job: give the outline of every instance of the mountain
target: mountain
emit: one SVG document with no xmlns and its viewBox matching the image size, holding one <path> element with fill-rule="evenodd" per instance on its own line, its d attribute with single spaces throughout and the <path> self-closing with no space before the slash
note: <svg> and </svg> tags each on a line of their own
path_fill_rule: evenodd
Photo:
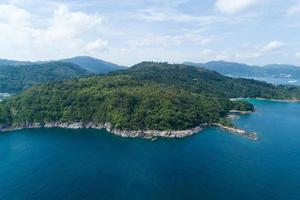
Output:
<svg viewBox="0 0 300 200">
<path fill-rule="evenodd" d="M 288 99 L 299 98 L 298 87 L 286 86 L 274 86 L 264 82 L 240 78 L 231 78 L 201 67 L 195 67 L 184 65 L 171 65 L 167 63 L 160 63 L 144 62 L 146 63 L 141 63 L 132 67 L 127 70 L 118 71 L 114 74 L 127 74 L 138 80 L 143 81 L 149 80 L 150 81 L 154 81 L 160 84 L 170 84 L 183 89 L 188 90 L 206 95 L 215 96 L 226 98 L 248 97 L 252 98 L 259 97 L 263 98 Z"/>
<path fill-rule="evenodd" d="M 106 61 L 91 57 L 87 56 L 79 56 L 75 57 L 58 60 L 46 61 L 38 61 L 34 62 L 26 61 L 20 61 L 12 60 L 0 59 L 0 66 L 3 65 L 11 65 L 15 66 L 26 65 L 43 64 L 48 63 L 59 62 L 70 63 L 75 64 L 84 69 L 93 73 L 101 74 L 105 74 L 114 71 L 124 69 L 128 68 L 127 67 L 118 65 L 113 63 L 107 62 Z"/>
<path fill-rule="evenodd" d="M 58 80 L 63 80 L 76 77 L 84 76 L 97 73 L 98 74 L 105 74 L 114 71 L 127 68 L 118 65 L 94 58 L 85 56 L 77 56 L 79 57 L 70 58 L 57 61 L 39 61 L 35 62 L 10 60 L 0 59 L 0 93 L 14 93 L 19 92 L 33 85 Z"/>
<path fill-rule="evenodd" d="M 278 78 L 283 78 L 300 79 L 300 67 L 292 65 L 276 64 L 261 66 L 252 66 L 244 64 L 238 63 L 229 62 L 221 61 L 211 61 L 213 62 L 203 63 L 196 63 L 186 62 L 185 64 L 193 66 L 202 67 L 204 67 L 208 69 L 216 71 L 224 75 L 240 77 L 254 77 L 271 78 L 269 77 Z"/>
<path fill-rule="evenodd" d="M 230 78 L 204 68 L 181 65 L 172 65 L 165 63 L 143 62 L 129 69 L 108 74 L 56 82 L 43 85 L 35 86 L 19 94 L 13 96 L 0 103 L 0 128 L 11 128 L 64 126 L 75 123 L 82 124 L 78 127 L 110 127 L 110 130 L 132 131 L 137 130 L 183 130 L 195 127 L 205 123 L 217 123 L 227 121 L 223 118 L 232 110 L 253 111 L 253 105 L 243 101 L 230 101 L 229 98 L 246 97 L 255 97 L 285 99 L 300 99 L 300 88 L 290 86 L 276 86 L 262 82 L 251 80 Z"/>
<path fill-rule="evenodd" d="M 59 62 L 50 62 L 42 64 L 10 65 L 0 65 L 0 93 L 16 93 L 37 84 L 45 83 L 58 80 L 63 80 L 83 76 L 89 75 L 92 73 L 74 64 Z"/>
<path fill-rule="evenodd" d="M 26 65 L 33 64 L 33 62 L 25 61 L 20 61 L 10 60 L 4 59 L 0 59 L 0 66 L 3 65 L 11 65 L 15 66 L 22 65 Z"/>
<path fill-rule="evenodd" d="M 126 69 L 126 67 L 115 64 L 98 59 L 92 57 L 84 56 L 79 56 L 71 58 L 61 60 L 59 61 L 65 62 L 72 63 L 77 65 L 91 72 L 101 74 L 99 73 L 104 74 L 114 71 L 122 69 Z"/>
<path fill-rule="evenodd" d="M 277 78 L 286 78 L 299 79 L 300 77 L 300 67 L 292 65 L 280 64 L 270 64 L 272 65 L 267 65 L 263 66 L 263 67 L 266 72 L 265 73 L 269 76 Z"/>
</svg>

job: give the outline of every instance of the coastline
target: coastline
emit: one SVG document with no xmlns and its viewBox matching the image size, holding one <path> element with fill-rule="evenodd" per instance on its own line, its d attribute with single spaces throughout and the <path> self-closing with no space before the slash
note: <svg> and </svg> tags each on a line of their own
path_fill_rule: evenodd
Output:
<svg viewBox="0 0 300 200">
<path fill-rule="evenodd" d="M 235 110 L 231 110 L 230 109 L 229 114 L 231 113 L 232 114 L 250 114 L 256 112 L 254 111 L 243 111 Z"/>
<path fill-rule="evenodd" d="M 210 125 L 215 126 L 216 126 L 223 130 L 227 131 L 235 135 L 244 136 L 242 137 L 247 137 L 248 139 L 255 140 L 255 141 L 259 139 L 258 135 L 254 132 L 249 132 L 239 128 L 226 126 L 219 123 L 214 123 Z"/>
<path fill-rule="evenodd" d="M 283 100 L 279 99 L 270 99 L 257 97 L 255 98 L 233 98 L 229 99 L 232 101 L 241 100 L 254 100 L 269 101 L 274 102 L 289 103 L 300 103 L 300 100 L 298 99 L 281 99 Z"/>
<path fill-rule="evenodd" d="M 148 130 L 145 131 L 141 130 L 135 131 L 125 130 L 113 129 L 109 123 L 102 124 L 88 123 L 70 123 L 54 122 L 49 123 L 41 124 L 40 123 L 28 124 L 23 126 L 15 127 L 0 127 L 0 132 L 8 132 L 21 130 L 26 129 L 49 128 L 55 128 L 78 129 L 89 129 L 89 128 L 93 129 L 104 130 L 115 135 L 128 138 L 138 138 L 138 137 L 147 139 L 166 138 L 181 138 L 193 135 L 193 134 L 198 133 L 208 127 L 216 126 L 232 134 L 242 136 L 252 140 L 258 140 L 258 137 L 256 133 L 247 132 L 247 131 L 237 128 L 225 126 L 219 123 L 215 123 L 209 124 L 206 123 L 190 129 L 182 130 L 172 130 L 168 131 Z"/>
<path fill-rule="evenodd" d="M 285 99 L 281 100 L 277 99 L 273 99 L 259 98 L 255 98 L 256 100 L 269 101 L 275 102 L 288 103 L 300 103 L 300 100 L 296 99 Z"/>
<path fill-rule="evenodd" d="M 88 123 L 82 123 L 78 122 L 74 123 L 58 122 L 52 122 L 50 123 L 41 124 L 39 123 L 28 124 L 23 126 L 13 127 L 0 127 L 0 132 L 8 132 L 21 130 L 25 129 L 48 128 L 54 128 L 77 129 L 92 129 L 105 130 L 108 132 L 118 136 L 130 138 L 136 138 L 138 137 L 147 139 L 151 139 L 160 137 L 169 138 L 181 138 L 192 135 L 196 133 L 201 132 L 206 126 L 207 128 L 207 124 L 203 124 L 199 126 L 190 129 L 184 130 L 172 130 L 168 131 L 150 130 L 143 131 L 143 130 L 132 131 L 128 130 L 113 129 L 109 123 L 102 124 Z"/>
</svg>

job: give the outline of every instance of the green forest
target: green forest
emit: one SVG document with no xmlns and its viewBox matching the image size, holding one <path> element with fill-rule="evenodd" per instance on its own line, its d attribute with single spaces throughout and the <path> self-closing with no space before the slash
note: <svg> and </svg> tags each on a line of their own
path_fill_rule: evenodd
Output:
<svg viewBox="0 0 300 200">
<path fill-rule="evenodd" d="M 63 80 L 78 77 L 85 76 L 93 74 L 92 73 L 74 64 L 61 62 L 48 62 L 46 63 L 37 64 L 15 65 L 0 65 L 0 93 L 17 93 L 34 85 L 45 83 L 47 83 L 58 80 Z"/>
<path fill-rule="evenodd" d="M 223 76 L 215 72 L 201 68 L 182 65 L 173 65 L 165 63 L 144 62 L 127 70 L 123 70 L 104 75 L 100 75 L 55 82 L 43 85 L 37 85 L 7 99 L 0 103 L 0 124 L 4 127 L 17 127 L 32 123 L 61 122 L 79 122 L 110 123 L 113 128 L 125 130 L 182 130 L 194 127 L 204 123 L 213 123 L 217 122 L 228 123 L 224 119 L 230 110 L 253 111 L 254 107 L 250 103 L 243 101 L 231 101 L 230 98 L 247 97 L 253 98 L 257 97 L 279 99 L 300 99 L 299 87 L 283 86 L 276 86 L 262 82 L 244 79 L 235 79 Z"/>
</svg>

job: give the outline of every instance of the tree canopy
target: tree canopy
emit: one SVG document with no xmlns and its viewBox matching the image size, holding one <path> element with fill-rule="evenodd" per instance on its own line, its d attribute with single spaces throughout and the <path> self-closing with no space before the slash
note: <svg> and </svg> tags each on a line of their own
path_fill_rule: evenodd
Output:
<svg viewBox="0 0 300 200">
<path fill-rule="evenodd" d="M 224 118 L 230 110 L 253 111 L 253 105 L 244 101 L 232 101 L 228 98 L 247 97 L 257 97 L 282 99 L 299 98 L 299 87 L 278 87 L 262 82 L 250 80 L 229 78 L 209 70 L 182 65 L 172 65 L 165 63 L 159 63 L 147 62 L 134 66 L 130 69 L 108 74 L 56 82 L 43 85 L 35 86 L 0 103 L 0 124 L 8 126 L 20 126 L 32 123 L 60 122 L 109 123 L 115 128 L 125 130 L 182 130 L 194 127 L 204 123 L 224 122 Z"/>
</svg>

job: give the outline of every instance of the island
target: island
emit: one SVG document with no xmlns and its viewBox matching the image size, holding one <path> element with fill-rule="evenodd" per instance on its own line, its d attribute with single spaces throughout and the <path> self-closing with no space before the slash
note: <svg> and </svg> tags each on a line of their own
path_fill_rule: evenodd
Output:
<svg viewBox="0 0 300 200">
<path fill-rule="evenodd" d="M 252 104 L 243 100 L 232 101 L 233 98 L 254 98 L 279 99 L 300 99 L 299 87 L 283 86 L 276 86 L 263 82 L 245 79 L 237 79 L 224 76 L 216 72 L 203 68 L 177 64 L 149 62 L 144 62 L 127 69 L 114 72 L 104 75 L 92 75 L 88 77 L 78 78 L 34 86 L 5 100 L 0 103 L 0 131 L 8 131 L 29 128 L 49 128 L 53 127 L 70 128 L 84 128 L 105 129 L 111 133 L 125 137 L 141 137 L 145 138 L 168 137 L 172 138 L 183 137 L 197 133 L 207 126 L 218 126 L 232 133 L 245 136 L 251 139 L 257 139 L 258 135 L 234 127 L 227 117 L 231 112 L 250 113 L 255 110 Z"/>
</svg>

